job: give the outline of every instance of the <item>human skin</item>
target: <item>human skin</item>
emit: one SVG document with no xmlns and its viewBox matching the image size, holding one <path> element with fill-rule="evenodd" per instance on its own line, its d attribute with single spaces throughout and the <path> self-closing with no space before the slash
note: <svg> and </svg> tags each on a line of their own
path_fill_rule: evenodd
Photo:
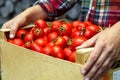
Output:
<svg viewBox="0 0 120 80">
<path fill-rule="evenodd" d="M 47 17 L 47 13 L 38 5 L 34 5 L 36 6 L 33 6 L 27 9 L 15 17 L 4 24 L 3 24 L 2 28 L 4 29 L 5 28 L 10 28 L 11 29 L 10 32 L 10 38 L 14 38 L 17 30 L 18 28 L 30 23 L 34 23 L 37 19 L 42 18 L 40 19 L 45 19 Z"/>
<path fill-rule="evenodd" d="M 89 57 L 87 62 L 85 64 L 81 70 L 81 71 L 85 78 L 85 80 L 97 80 L 101 78 L 106 71 L 108 71 L 108 70 L 112 65 L 116 59 L 120 56 L 120 35 L 119 37 L 120 33 L 120 21 L 119 21 L 111 27 L 104 30 L 99 33 L 92 38 L 87 41 L 80 46 L 76 47 L 76 49 L 79 49 L 89 47 L 95 44 L 95 45 L 94 49 L 90 55 L 90 57 Z"/>
</svg>

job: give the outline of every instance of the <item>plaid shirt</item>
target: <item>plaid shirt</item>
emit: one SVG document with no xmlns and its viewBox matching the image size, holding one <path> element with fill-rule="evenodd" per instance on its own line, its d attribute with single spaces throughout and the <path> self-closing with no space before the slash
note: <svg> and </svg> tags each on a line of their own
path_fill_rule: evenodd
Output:
<svg viewBox="0 0 120 80">
<path fill-rule="evenodd" d="M 81 7 L 80 12 L 81 10 L 80 16 L 81 16 L 80 20 L 82 21 L 86 21 L 87 20 L 93 22 L 95 24 L 102 26 L 108 26 L 112 25 L 118 21 L 120 21 L 120 0 L 38 0 L 37 2 L 42 8 L 48 12 L 49 17 L 56 18 L 54 17 L 60 16 L 62 15 L 70 9 L 79 1 L 81 1 Z"/>
</svg>

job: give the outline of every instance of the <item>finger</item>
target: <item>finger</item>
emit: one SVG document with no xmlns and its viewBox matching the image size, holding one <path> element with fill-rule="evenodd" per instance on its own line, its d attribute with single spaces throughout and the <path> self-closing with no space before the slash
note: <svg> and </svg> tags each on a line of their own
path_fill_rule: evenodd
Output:
<svg viewBox="0 0 120 80">
<path fill-rule="evenodd" d="M 104 63 L 103 65 L 96 74 L 93 78 L 92 80 L 98 80 L 99 77 L 99 80 L 102 76 L 103 78 L 103 76 L 110 68 L 113 64 L 115 60 L 114 60 L 110 58 L 108 58 Z"/>
<path fill-rule="evenodd" d="M 88 74 L 87 77 L 89 77 L 91 79 L 92 78 L 94 80 L 98 80 L 98 77 L 102 76 L 105 72 L 105 71 L 109 69 L 117 58 L 118 54 L 116 50 L 113 50 L 112 52 L 112 46 L 111 48 L 105 49 L 101 56 L 100 57 L 95 64 L 95 67 L 94 65 Z"/>
<path fill-rule="evenodd" d="M 103 50 L 104 46 L 102 45 L 96 44 L 96 45 L 93 51 L 90 55 L 87 61 L 81 70 L 81 72 L 84 76 L 88 71 L 89 73 L 89 71 L 93 65 L 93 63 L 94 65 L 96 61 L 101 54 L 101 53 Z"/>
<path fill-rule="evenodd" d="M 2 29 L 10 28 L 10 24 L 9 26 L 6 22 L 4 25 L 3 23 Z"/>
<path fill-rule="evenodd" d="M 12 38 L 14 38 L 18 28 L 18 26 L 19 25 L 16 24 L 12 25 L 10 32 L 10 33 L 9 37 Z"/>
<path fill-rule="evenodd" d="M 106 62 L 107 57 L 111 56 L 107 53 L 111 53 L 111 49 L 110 48 L 108 49 L 103 49 L 102 53 L 101 51 L 102 54 L 100 56 L 92 66 L 88 73 L 84 76 L 87 78 L 91 78 L 90 79 L 98 74 L 95 74 L 98 72 L 96 71 L 100 71 L 99 70 L 103 64 L 104 62 L 105 60 Z"/>
<path fill-rule="evenodd" d="M 79 49 L 89 47 L 94 45 L 97 38 L 97 35 L 94 36 L 94 37 L 86 41 L 80 46 L 76 47 L 76 49 Z"/>
</svg>

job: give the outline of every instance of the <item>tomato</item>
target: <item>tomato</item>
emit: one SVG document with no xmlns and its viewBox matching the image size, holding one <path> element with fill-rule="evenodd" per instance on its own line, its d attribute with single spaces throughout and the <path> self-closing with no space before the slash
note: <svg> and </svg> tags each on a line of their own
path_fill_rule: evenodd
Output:
<svg viewBox="0 0 120 80">
<path fill-rule="evenodd" d="M 72 26 L 73 28 L 77 28 L 79 23 L 81 22 L 78 20 L 76 20 L 72 22 Z"/>
<path fill-rule="evenodd" d="M 81 22 L 77 25 L 80 26 L 83 28 L 86 28 L 88 26 L 87 23 Z"/>
<path fill-rule="evenodd" d="M 30 49 L 41 53 L 43 48 L 44 47 L 37 45 L 39 44 L 33 43 L 32 43 L 30 47 Z"/>
<path fill-rule="evenodd" d="M 24 44 L 25 48 L 26 48 L 30 49 L 32 42 L 27 42 Z"/>
<path fill-rule="evenodd" d="M 54 46 L 54 42 L 52 41 L 53 42 L 48 42 L 46 46 Z"/>
<path fill-rule="evenodd" d="M 82 36 L 80 36 L 78 37 L 73 38 L 72 45 L 73 49 L 74 48 L 81 45 L 83 43 L 88 39 Z"/>
<path fill-rule="evenodd" d="M 50 46 L 46 46 L 42 49 L 42 53 L 47 55 L 51 55 L 52 49 L 52 47 Z"/>
<path fill-rule="evenodd" d="M 63 52 L 60 52 L 56 54 L 55 57 L 57 58 L 64 59 L 64 55 Z"/>
<path fill-rule="evenodd" d="M 64 23 L 62 21 L 58 20 L 54 21 L 53 20 L 52 25 L 62 25 Z"/>
<path fill-rule="evenodd" d="M 65 35 L 63 35 L 63 37 L 66 41 L 67 43 L 69 41 L 70 37 L 71 36 Z"/>
<path fill-rule="evenodd" d="M 88 25 L 86 23 L 82 22 L 81 21 L 78 25 L 77 30 L 81 31 L 81 30 L 85 29 Z"/>
<path fill-rule="evenodd" d="M 13 43 L 13 39 L 10 38 L 6 40 L 8 41 L 6 42 Z"/>
<path fill-rule="evenodd" d="M 64 24 L 58 29 L 58 33 L 61 35 L 71 35 L 72 31 L 72 27 L 68 24 Z"/>
<path fill-rule="evenodd" d="M 44 38 L 38 38 L 33 42 L 37 44 L 38 44 L 38 45 L 43 47 L 46 46 L 47 42 L 48 43 L 46 39 Z"/>
<path fill-rule="evenodd" d="M 16 38 L 20 38 L 23 39 L 24 37 L 28 32 L 26 30 L 20 29 L 22 30 L 18 30 L 16 36 L 18 37 Z"/>
<path fill-rule="evenodd" d="M 72 32 L 71 37 L 73 38 L 78 37 L 82 35 L 82 33 L 81 35 L 82 31 L 76 30 Z"/>
<path fill-rule="evenodd" d="M 37 38 L 43 37 L 44 33 L 43 29 L 41 28 L 34 28 L 34 29 L 32 33 L 36 39 Z"/>
<path fill-rule="evenodd" d="M 35 39 L 34 38 L 33 34 L 31 34 L 29 33 L 25 35 L 24 40 L 26 42 L 31 42 Z"/>
<path fill-rule="evenodd" d="M 89 29 L 96 33 L 96 35 L 99 31 L 100 33 L 100 28 L 96 25 L 92 24 L 94 25 L 90 25 L 86 28 Z"/>
<path fill-rule="evenodd" d="M 57 46 L 59 46 L 63 48 L 67 45 L 65 44 L 67 44 L 65 39 L 61 36 L 59 36 L 55 39 L 55 43 L 53 43 Z"/>
<path fill-rule="evenodd" d="M 40 28 L 44 29 L 42 28 L 48 27 L 47 22 L 46 21 L 42 19 L 38 19 L 35 23 L 36 27 Z"/>
<path fill-rule="evenodd" d="M 95 35 L 96 33 L 91 30 L 87 28 L 86 28 L 84 33 L 83 31 L 83 36 L 84 36 L 88 39 L 89 39 Z"/>
<path fill-rule="evenodd" d="M 69 57 L 72 53 L 73 52 L 71 47 L 67 47 L 65 48 L 64 48 L 63 52 L 66 60 L 68 60 Z"/>
<path fill-rule="evenodd" d="M 13 40 L 13 44 L 20 46 L 23 46 L 25 42 L 21 39 L 20 38 L 16 38 Z"/>
<path fill-rule="evenodd" d="M 84 24 L 85 22 L 88 26 L 91 25 L 93 24 L 89 21 L 84 21 Z"/>
<path fill-rule="evenodd" d="M 75 52 L 76 51 L 72 52 L 73 53 L 69 56 L 68 61 L 75 62 L 75 54 L 76 56 Z"/>
<path fill-rule="evenodd" d="M 34 27 L 30 29 L 29 32 L 31 34 L 33 34 L 33 32 L 35 28 L 36 27 Z"/>
<path fill-rule="evenodd" d="M 47 38 L 49 42 L 54 40 L 58 37 L 58 33 L 56 32 L 52 32 L 48 34 Z"/>
<path fill-rule="evenodd" d="M 63 22 L 59 20 L 55 20 L 57 21 L 53 21 L 52 24 L 52 31 L 53 31 L 57 32 L 60 26 L 61 27 L 63 23 Z"/>
<path fill-rule="evenodd" d="M 63 49 L 59 46 L 53 46 L 52 49 L 52 56 L 57 58 L 64 59 Z"/>
<path fill-rule="evenodd" d="M 49 27 L 47 27 L 43 29 L 44 35 L 46 36 L 51 32 L 51 28 Z"/>
</svg>

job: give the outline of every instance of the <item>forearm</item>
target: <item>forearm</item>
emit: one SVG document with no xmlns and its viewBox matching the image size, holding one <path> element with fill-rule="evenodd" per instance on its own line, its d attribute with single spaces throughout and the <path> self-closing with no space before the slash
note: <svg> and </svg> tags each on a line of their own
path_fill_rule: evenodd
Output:
<svg viewBox="0 0 120 80">
<path fill-rule="evenodd" d="M 118 28 L 120 31 L 120 21 L 116 22 L 113 26 L 119 27 Z"/>
<path fill-rule="evenodd" d="M 29 23 L 27 24 L 35 22 L 37 19 L 42 18 L 40 19 L 45 19 L 47 17 L 47 13 L 40 7 L 42 6 L 36 5 L 34 6 L 33 6 L 27 9 L 20 14 L 20 16 L 25 18 L 25 23 Z"/>
</svg>

